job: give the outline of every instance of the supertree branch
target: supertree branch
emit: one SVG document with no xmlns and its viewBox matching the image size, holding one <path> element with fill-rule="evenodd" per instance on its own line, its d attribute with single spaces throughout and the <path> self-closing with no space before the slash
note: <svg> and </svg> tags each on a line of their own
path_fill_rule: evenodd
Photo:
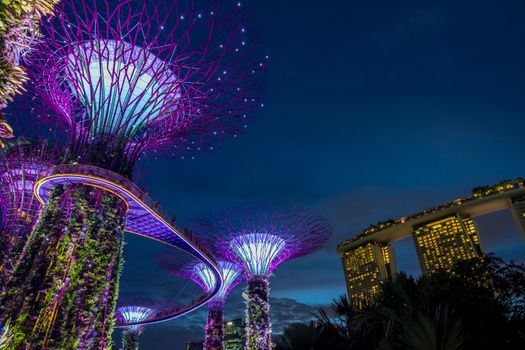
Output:
<svg viewBox="0 0 525 350">
<path fill-rule="evenodd" d="M 117 317 L 121 318 L 127 323 L 139 323 L 148 319 L 154 312 L 154 310 L 150 308 L 141 306 L 122 306 L 117 308 L 117 312 L 116 313 Z M 143 330 L 143 325 L 134 325 L 125 328 L 122 335 L 122 350 L 139 350 L 139 338 Z"/>
<path fill-rule="evenodd" d="M 118 6 L 109 6 L 107 1 L 85 0 L 77 1 L 65 0 L 57 7 L 58 15 L 43 27 L 45 38 L 35 54 L 32 71 L 38 93 L 70 130 L 73 143 L 82 150 L 101 143 L 126 155 L 129 161 L 133 162 L 146 152 L 162 150 L 175 154 L 192 152 L 211 147 L 226 135 L 237 135 L 245 126 L 250 111 L 261 104 L 258 94 L 258 73 L 265 68 L 265 59 L 256 62 L 251 56 L 252 46 L 240 13 L 236 8 L 230 10 L 225 2 L 218 1 L 206 8 L 198 9 L 192 1 L 173 1 L 164 7 L 152 1 L 120 1 Z"/>
<path fill-rule="evenodd" d="M 37 220 L 40 209 L 40 204 L 33 195 L 33 188 L 35 184 L 41 177 L 45 176 L 51 167 L 60 163 L 64 156 L 66 150 L 62 146 L 44 141 L 19 137 L 13 141 L 5 142 L 0 150 L 0 206 L 1 214 L 0 237 L 1 256 L 0 261 L 0 279 L 3 286 L 9 273 L 14 267 L 28 236 Z"/>
<path fill-rule="evenodd" d="M 231 290 L 241 282 L 244 278 L 241 267 L 236 263 L 226 260 L 218 260 L 218 264 L 223 277 L 223 284 L 219 292 L 208 304 L 208 319 L 205 328 L 204 350 L 222 350 L 224 347 L 223 320 L 224 304 L 227 297 Z M 189 279 L 198 284 L 204 291 L 208 291 L 214 283 L 209 277 L 214 277 L 209 270 L 204 264 L 192 262 L 185 259 L 183 260 L 178 256 L 166 254 L 160 254 L 159 259 L 160 265 L 169 272 L 177 276 Z"/>
<path fill-rule="evenodd" d="M 207 237 L 215 242 L 215 246 L 223 255 L 227 256 L 242 267 L 248 279 L 248 286 L 243 295 L 246 302 L 246 329 L 247 337 L 246 350 L 266 350 L 271 348 L 270 332 L 271 334 L 269 295 L 269 278 L 277 266 L 288 259 L 305 255 L 319 249 L 329 238 L 331 231 L 330 225 L 322 218 L 308 210 L 291 206 L 250 206 L 243 205 L 228 208 L 214 214 L 203 215 L 194 222 L 193 229 L 203 237 Z"/>
<path fill-rule="evenodd" d="M 224 255 L 241 265 L 248 277 L 262 275 L 268 276 L 283 261 L 308 254 L 317 250 L 325 244 L 331 233 L 331 226 L 320 216 L 315 214 L 309 210 L 292 206 L 276 205 L 241 205 L 227 208 L 217 213 L 205 214 L 196 219 L 193 226 L 194 230 L 202 237 L 218 237 L 214 241 L 217 249 Z"/>
<path fill-rule="evenodd" d="M 179 277 L 191 280 L 200 286 L 203 291 L 207 293 L 211 291 L 216 284 L 214 275 L 210 269 L 204 264 L 184 254 L 160 253 L 157 258 L 160 266 L 173 275 Z M 213 299 L 220 299 L 225 300 L 232 289 L 244 279 L 241 267 L 234 262 L 218 258 L 218 265 L 223 277 L 223 283 L 219 292 Z"/>
</svg>

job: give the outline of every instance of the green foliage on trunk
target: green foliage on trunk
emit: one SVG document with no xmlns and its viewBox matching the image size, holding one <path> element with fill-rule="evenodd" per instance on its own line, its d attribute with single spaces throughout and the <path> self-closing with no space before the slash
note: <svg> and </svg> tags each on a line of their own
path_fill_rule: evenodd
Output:
<svg viewBox="0 0 525 350">
<path fill-rule="evenodd" d="M 8 349 L 16 349 L 30 343 L 32 348 L 76 349 L 80 345 L 102 349 L 109 348 L 111 333 L 114 323 L 114 317 L 122 259 L 124 216 L 124 206 L 120 199 L 101 190 L 81 186 L 77 188 L 59 189 L 53 193 L 24 249 L 20 263 L 16 267 L 6 289 L 0 297 L 0 312 L 3 319 L 12 319 L 13 338 Z"/>
<path fill-rule="evenodd" d="M 125 330 L 124 331 L 122 335 L 122 350 L 138 350 L 139 348 L 139 338 L 141 331 L 140 329 L 134 329 L 130 327 Z"/>
</svg>

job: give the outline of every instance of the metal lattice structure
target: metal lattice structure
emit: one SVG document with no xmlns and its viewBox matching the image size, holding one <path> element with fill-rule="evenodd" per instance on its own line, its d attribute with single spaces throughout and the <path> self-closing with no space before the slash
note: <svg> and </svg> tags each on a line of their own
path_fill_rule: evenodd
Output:
<svg viewBox="0 0 525 350">
<path fill-rule="evenodd" d="M 1 217 L 0 234 L 1 257 L 0 262 L 0 279 L 6 280 L 16 264 L 23 248 L 31 231 L 38 219 L 41 207 L 40 203 L 33 194 L 33 188 L 36 182 L 47 173 L 50 168 L 60 163 L 65 154 L 64 147 L 44 141 L 19 137 L 19 138 L 3 142 L 0 151 L 0 213 Z"/>
<path fill-rule="evenodd" d="M 305 255 L 320 249 L 330 236 L 331 232 L 331 227 L 324 219 L 308 210 L 291 206 L 249 206 L 243 205 L 225 209 L 217 213 L 204 215 L 197 219 L 192 227 L 201 237 L 208 237 L 214 241 L 216 249 L 223 255 L 227 256 L 242 267 L 248 279 L 248 286 L 243 296 L 246 302 L 246 331 L 247 337 L 246 350 L 271 350 L 271 327 L 269 313 L 269 278 L 278 265 L 289 259 Z"/>
<path fill-rule="evenodd" d="M 269 276 L 279 264 L 289 259 L 309 254 L 321 248 L 328 239 L 331 233 L 330 225 L 321 217 L 308 210 L 291 206 L 279 206 L 265 205 L 257 206 L 241 205 L 222 210 L 218 213 L 203 215 L 197 219 L 192 227 L 202 237 L 215 237 L 216 248 L 232 260 L 238 262 L 243 268 L 248 277 L 259 276 Z"/>
<path fill-rule="evenodd" d="M 227 136 L 236 136 L 244 127 L 251 111 L 262 104 L 258 97 L 258 75 L 265 65 L 265 58 L 256 62 L 250 57 L 252 45 L 237 8 L 228 9 L 227 3 L 219 1 L 200 9 L 191 1 L 164 2 L 166 7 L 151 1 L 120 1 L 117 6 L 110 6 L 108 1 L 85 0 L 79 1 L 63 0 L 56 10 L 57 14 L 43 29 L 45 38 L 35 53 L 32 74 L 36 91 L 52 111 L 50 117 L 56 116 L 67 125 L 77 161 L 94 163 L 97 152 L 105 152 L 107 157 L 104 166 L 109 169 L 120 169 L 129 167 L 145 153 L 165 151 L 173 155 L 193 153 L 203 149 L 213 149 L 213 144 Z"/>
<path fill-rule="evenodd" d="M 251 60 L 251 43 L 236 3 L 216 1 L 202 7 L 192 0 L 167 1 L 141 0 L 62 0 L 55 10 L 55 16 L 42 25 L 42 39 L 35 49 L 30 66 L 31 88 L 45 110 L 36 117 L 54 124 L 59 120 L 68 135 L 70 154 L 66 162 L 75 164 L 56 167 L 34 187 L 42 203 L 49 203 L 41 215 L 47 219 L 33 231 L 30 250 L 24 249 L 24 263 L 11 279 L 4 307 L 24 333 L 17 337 L 15 347 L 68 348 L 78 343 L 104 348 L 109 343 L 120 274 L 116 267 L 120 265 L 124 230 L 158 240 L 194 255 L 215 273 L 215 284 L 212 290 L 192 301 L 190 305 L 156 313 L 143 323 L 169 319 L 188 312 L 205 303 L 220 290 L 222 278 L 213 260 L 197 242 L 175 228 L 169 217 L 161 214 L 157 204 L 139 193 L 131 181 L 136 161 L 146 154 L 166 152 L 174 156 L 209 149 L 226 136 L 235 136 L 245 127 L 250 112 L 259 105 L 257 81 L 265 62 Z M 36 284 L 42 285 L 36 306 L 30 296 Z M 83 261 L 88 255 L 99 262 L 95 267 Z M 51 254 L 50 246 L 60 247 L 59 254 Z M 23 285 L 22 297 L 14 295 Z M 82 313 L 83 317 L 70 317 L 66 315 Z M 28 317 L 18 317 L 18 313 L 27 313 Z M 70 300 L 75 306 L 74 310 L 67 304 Z M 29 263 L 38 259 L 38 266 Z"/>
<path fill-rule="evenodd" d="M 216 277 L 211 269 L 206 265 L 199 261 L 194 259 L 190 259 L 186 256 L 176 255 L 168 253 L 163 253 L 158 257 L 159 263 L 166 271 L 176 276 L 191 280 L 197 284 L 203 291 L 208 292 L 216 285 Z M 231 290 L 244 280 L 243 272 L 240 266 L 234 262 L 222 259 L 217 259 L 217 265 L 222 277 L 222 285 L 219 291 L 213 299 L 224 301 L 227 297 Z"/>
<path fill-rule="evenodd" d="M 60 163 L 64 155 L 65 149 L 58 145 L 36 140 L 20 137 L 13 141 L 4 143 L 4 147 L 0 151 L 0 171 L 2 231 L 19 236 L 27 235 L 30 231 L 37 218 L 40 204 L 33 195 L 33 187 L 40 178 L 46 175 L 50 168 Z"/>
<path fill-rule="evenodd" d="M 244 280 L 244 275 L 240 266 L 232 261 L 224 260 L 218 260 L 218 265 L 223 281 L 222 287 L 215 297 L 208 302 L 208 319 L 205 328 L 204 350 L 212 350 L 223 349 L 224 334 L 223 327 L 223 320 L 224 306 L 226 299 L 229 294 L 238 284 Z M 205 265 L 195 260 L 181 259 L 181 257 L 166 253 L 159 256 L 159 261 L 161 266 L 173 275 L 189 279 L 193 281 L 200 286 L 202 290 L 206 292 L 214 282 L 214 277 L 211 270 Z"/>
</svg>

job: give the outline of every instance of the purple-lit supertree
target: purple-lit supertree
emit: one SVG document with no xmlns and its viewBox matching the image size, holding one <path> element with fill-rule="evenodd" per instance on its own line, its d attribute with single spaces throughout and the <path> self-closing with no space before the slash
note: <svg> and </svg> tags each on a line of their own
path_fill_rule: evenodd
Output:
<svg viewBox="0 0 525 350">
<path fill-rule="evenodd" d="M 225 300 L 229 294 L 238 284 L 244 280 L 242 269 L 237 263 L 223 259 L 218 259 L 218 265 L 223 277 L 223 284 L 219 292 L 208 304 L 208 319 L 205 328 L 204 350 L 220 350 L 224 349 L 223 318 Z M 171 254 L 162 254 L 159 258 L 161 266 L 174 275 L 192 280 L 200 286 L 203 291 L 208 292 L 212 289 L 215 284 L 215 279 L 213 274 L 205 264 L 195 261 L 190 261 Z"/>
<path fill-rule="evenodd" d="M 247 113 L 261 103 L 257 98 L 257 74 L 264 66 L 264 62 L 254 62 L 249 56 L 249 40 L 236 12 L 230 12 L 220 0 L 205 8 L 199 8 L 191 1 L 169 1 L 166 8 L 152 1 L 124 1 L 113 7 L 107 1 L 80 1 L 66 0 L 61 3 L 62 10 L 44 30 L 47 38 L 34 56 L 37 69 L 32 71 L 38 93 L 55 114 L 66 124 L 70 134 L 72 148 L 78 162 L 94 164 L 130 177 L 135 162 L 144 154 L 165 150 L 173 155 L 213 148 L 213 144 L 224 136 L 235 135 L 246 126 Z"/>
<path fill-rule="evenodd" d="M 190 0 L 168 1 L 159 4 L 152 0 L 127 0 L 115 2 L 108 0 L 62 0 L 55 10 L 55 17 L 42 27 L 43 42 L 35 48 L 29 72 L 33 83 L 32 87 L 49 110 L 39 117 L 63 123 L 69 136 L 71 155 L 69 161 L 103 168 L 108 176 L 114 172 L 131 179 L 135 163 L 142 155 L 163 152 L 174 155 L 208 149 L 225 136 L 235 135 L 244 128 L 249 111 L 259 104 L 256 97 L 256 77 L 265 64 L 249 59 L 250 43 L 235 4 L 231 10 L 220 2 L 201 9 Z M 55 188 L 37 226 L 31 235 L 27 249 L 1 302 L 11 310 L 3 317 L 13 319 L 19 347 L 25 344 L 41 348 L 104 348 L 109 344 L 117 295 L 121 264 L 121 255 L 126 204 L 120 197 L 103 189 L 79 185 L 67 185 Z"/>
<path fill-rule="evenodd" d="M 149 318 L 154 312 L 154 310 L 150 308 L 142 306 L 121 306 L 117 308 L 116 315 L 117 318 L 120 318 L 127 323 L 139 323 Z M 129 326 L 124 329 L 122 335 L 122 350 L 139 350 L 139 338 L 142 333 L 144 325 L 136 324 L 135 325 Z"/>
<path fill-rule="evenodd" d="M 0 151 L 0 211 L 1 215 L 0 238 L 1 259 L 0 264 L 0 279 L 1 287 L 5 286 L 6 280 L 22 250 L 28 236 L 37 220 L 40 209 L 40 204 L 33 194 L 33 188 L 36 182 L 47 173 L 52 166 L 60 164 L 65 155 L 65 149 L 56 144 L 29 138 L 21 137 L 4 142 Z"/>
<path fill-rule="evenodd" d="M 195 231 L 204 236 L 217 237 L 217 249 L 241 266 L 248 280 L 248 286 L 243 295 L 246 302 L 246 329 L 247 339 L 245 348 L 251 350 L 269 350 L 271 346 L 271 329 L 269 309 L 269 278 L 277 266 L 286 260 L 308 254 L 320 248 L 329 238 L 331 231 L 330 225 L 319 216 L 307 210 L 290 206 L 239 206 L 228 208 L 215 214 L 204 215 L 198 219 L 193 227 Z"/>
</svg>

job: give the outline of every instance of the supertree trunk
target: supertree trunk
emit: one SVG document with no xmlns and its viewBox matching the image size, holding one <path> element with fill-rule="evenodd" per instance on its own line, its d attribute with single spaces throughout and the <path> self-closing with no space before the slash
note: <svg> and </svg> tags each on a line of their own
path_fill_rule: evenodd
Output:
<svg viewBox="0 0 525 350">
<path fill-rule="evenodd" d="M 223 339 L 224 336 L 223 331 L 223 320 L 224 300 L 213 300 L 208 303 L 208 320 L 205 329 L 205 333 L 204 350 L 224 350 Z"/>
<path fill-rule="evenodd" d="M 132 327 L 129 327 L 123 331 L 122 336 L 122 350 L 138 350 L 139 348 L 139 336 L 140 336 L 142 332 L 141 328 L 137 329 Z"/>
<path fill-rule="evenodd" d="M 19 255 L 23 247 L 24 241 L 19 237 L 13 235 L 6 231 L 7 232 L 0 232 L 0 290 L 3 290 L 11 273 L 16 259 Z"/>
<path fill-rule="evenodd" d="M 3 291 L 12 272 L 17 260 L 21 253 L 25 244 L 27 238 L 31 232 L 31 226 L 26 222 L 26 227 L 17 229 L 16 234 L 8 231 L 0 232 L 0 283 L 0 292 Z"/>
<path fill-rule="evenodd" d="M 248 286 L 243 296 L 246 302 L 246 335 L 247 337 L 245 350 L 267 350 L 271 349 L 271 342 L 270 331 L 271 327 L 269 309 L 269 282 L 267 277 L 263 276 L 254 276 L 248 282 Z"/>
<path fill-rule="evenodd" d="M 0 313 L 2 321 L 11 320 L 13 339 L 8 349 L 104 349 L 109 348 L 115 310 L 122 259 L 123 234 L 125 205 L 120 198 L 96 188 L 80 186 L 55 189 L 24 249 L 20 260 L 0 297 Z"/>
</svg>

